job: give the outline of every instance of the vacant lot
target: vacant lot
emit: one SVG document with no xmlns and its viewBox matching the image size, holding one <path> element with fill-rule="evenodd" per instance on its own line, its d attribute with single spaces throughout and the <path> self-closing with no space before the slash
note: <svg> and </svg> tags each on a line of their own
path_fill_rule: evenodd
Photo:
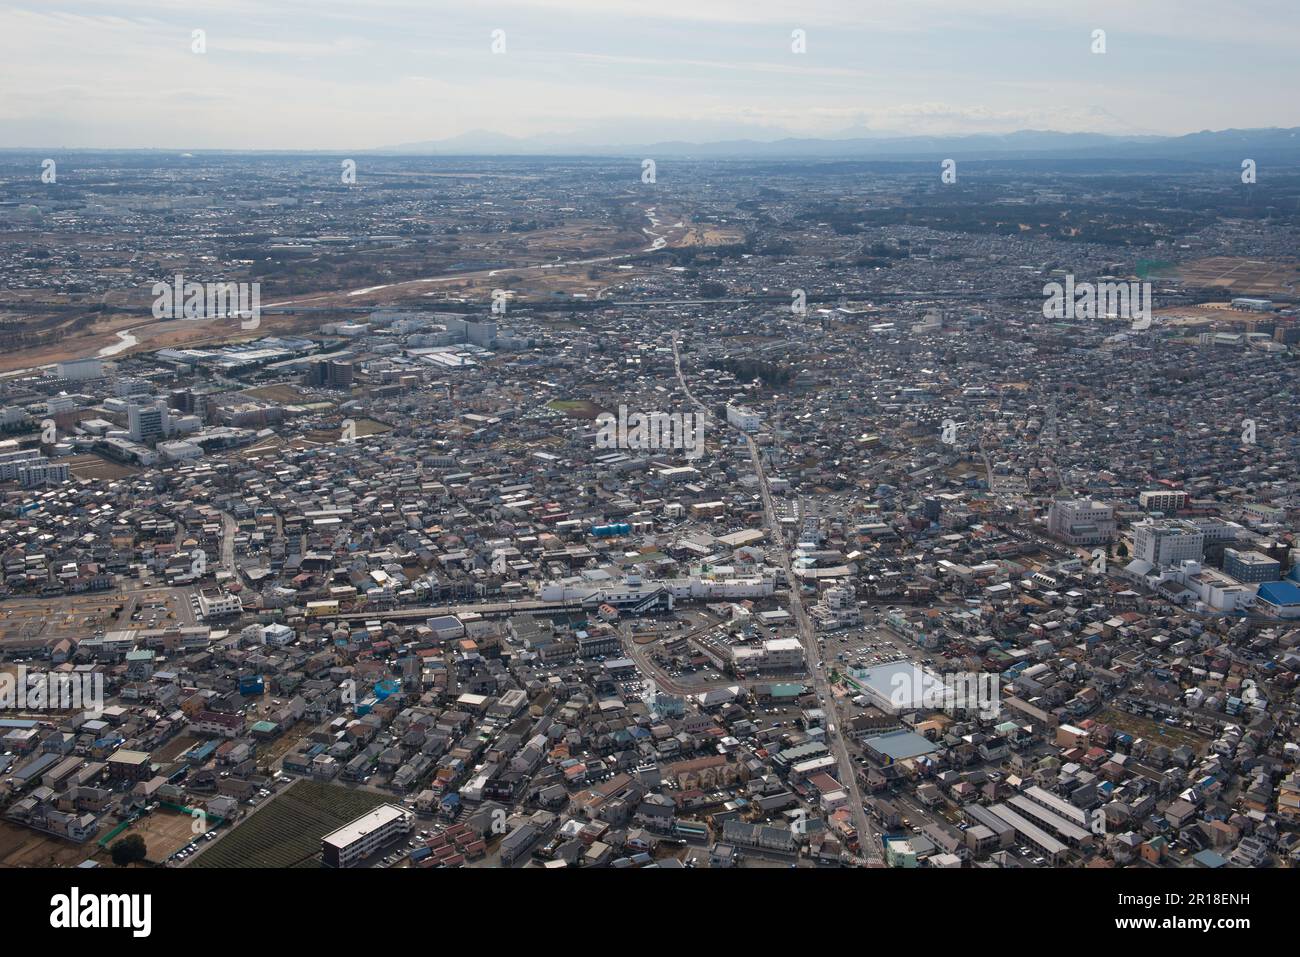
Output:
<svg viewBox="0 0 1300 957">
<path fill-rule="evenodd" d="M 1105 708 L 1098 714 L 1097 719 L 1112 728 L 1149 741 L 1156 741 L 1172 749 L 1185 744 L 1191 748 L 1199 755 L 1204 754 L 1210 739 L 1195 731 L 1181 727 L 1172 727 L 1151 719 L 1113 708 Z"/>
<path fill-rule="evenodd" d="M 110 851 L 114 844 L 132 834 L 137 834 L 145 840 L 147 862 L 154 864 L 162 864 L 176 851 L 184 847 L 197 837 L 193 829 L 193 817 L 162 807 L 139 818 L 109 842 L 107 847 Z"/>
<path fill-rule="evenodd" d="M 194 860 L 192 866 L 199 868 L 229 868 L 309 866 L 311 861 L 319 858 L 321 837 L 386 801 L 380 794 L 311 781 L 301 780 L 255 813 Z"/>
<path fill-rule="evenodd" d="M 77 478 L 114 480 L 137 474 L 140 469 L 114 461 L 93 453 L 88 453 L 69 457 L 61 460 L 70 465 L 71 472 Z"/>
<path fill-rule="evenodd" d="M 554 410 L 563 412 L 571 418 L 586 419 L 595 419 L 600 413 L 600 407 L 587 400 L 555 400 L 548 403 L 548 407 Z"/>
<path fill-rule="evenodd" d="M 0 822 L 0 868 L 25 867 L 74 867 L 94 855 L 99 849 L 93 840 L 80 844 L 45 834 L 8 822 Z M 101 861 L 106 855 L 100 855 Z"/>
<path fill-rule="evenodd" d="M 112 619 L 112 613 L 119 602 L 116 593 L 101 592 L 70 596 L 24 597 L 7 600 L 0 607 L 0 642 L 45 640 L 65 636 L 85 637 L 101 626 L 111 628 L 118 625 L 118 620 Z"/>
<path fill-rule="evenodd" d="M 244 390 L 241 394 L 250 398 L 289 404 L 299 403 L 303 397 L 299 387 L 286 383 L 266 385 Z"/>
</svg>

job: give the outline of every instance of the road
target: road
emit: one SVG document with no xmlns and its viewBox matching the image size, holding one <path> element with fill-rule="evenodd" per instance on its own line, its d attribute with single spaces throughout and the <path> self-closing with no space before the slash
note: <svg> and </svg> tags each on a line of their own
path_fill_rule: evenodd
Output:
<svg viewBox="0 0 1300 957">
<path fill-rule="evenodd" d="M 791 610 L 804 648 L 808 671 L 819 699 L 827 713 L 838 724 L 840 719 L 828 676 L 814 632 L 803 605 L 800 586 L 793 573 L 789 551 L 785 542 L 758 447 L 752 436 L 737 429 L 749 448 L 751 460 L 758 478 L 766 525 L 773 542 L 777 544 L 779 557 L 789 588 Z M 855 768 L 840 727 L 827 736 L 827 742 L 837 761 L 840 783 L 849 792 L 850 806 L 859 840 L 859 854 L 866 858 L 869 866 L 883 866 L 879 837 L 866 814 Z M 707 409 L 690 391 L 681 368 L 678 337 L 674 331 L 672 342 L 676 375 L 683 391 L 694 406 L 707 416 Z"/>
<path fill-rule="evenodd" d="M 238 529 L 236 521 L 232 515 L 223 511 L 221 515 L 223 527 L 221 554 L 221 566 L 233 575 L 238 571 L 235 559 L 235 539 Z"/>
</svg>

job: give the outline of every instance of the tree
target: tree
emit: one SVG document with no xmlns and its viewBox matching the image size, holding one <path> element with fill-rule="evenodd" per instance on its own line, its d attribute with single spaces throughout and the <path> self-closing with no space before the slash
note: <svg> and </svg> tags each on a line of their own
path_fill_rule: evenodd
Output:
<svg viewBox="0 0 1300 957">
<path fill-rule="evenodd" d="M 113 862 L 116 866 L 123 867 L 146 858 L 147 850 L 143 837 L 137 834 L 132 834 L 115 843 L 111 849 L 111 855 Z"/>
</svg>

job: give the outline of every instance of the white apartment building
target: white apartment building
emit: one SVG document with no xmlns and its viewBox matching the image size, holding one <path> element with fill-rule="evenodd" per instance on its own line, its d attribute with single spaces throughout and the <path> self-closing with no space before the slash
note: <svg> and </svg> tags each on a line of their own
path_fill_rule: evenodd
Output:
<svg viewBox="0 0 1300 957">
<path fill-rule="evenodd" d="M 22 487 L 26 488 L 63 483 L 69 480 L 70 474 L 70 466 L 66 463 L 55 463 L 42 459 L 22 464 L 17 467 L 17 477 Z"/>
<path fill-rule="evenodd" d="M 1187 492 L 1179 490 L 1150 490 L 1139 493 L 1139 505 L 1145 511 L 1174 512 L 1181 508 L 1185 507 L 1189 497 Z"/>
<path fill-rule="evenodd" d="M 757 432 L 761 426 L 761 418 L 758 413 L 746 407 L 738 406 L 728 403 L 726 409 L 727 423 L 746 432 Z"/>
<path fill-rule="evenodd" d="M 19 478 L 20 468 L 39 465 L 47 461 L 39 448 L 16 449 L 16 443 L 8 442 L 1 447 L 9 450 L 0 451 L 0 480 L 7 481 Z"/>
<path fill-rule="evenodd" d="M 368 857 L 393 839 L 409 833 L 412 827 L 413 815 L 403 808 L 392 804 L 383 804 L 322 838 L 322 856 L 326 866 L 338 868 L 350 867 Z"/>
</svg>

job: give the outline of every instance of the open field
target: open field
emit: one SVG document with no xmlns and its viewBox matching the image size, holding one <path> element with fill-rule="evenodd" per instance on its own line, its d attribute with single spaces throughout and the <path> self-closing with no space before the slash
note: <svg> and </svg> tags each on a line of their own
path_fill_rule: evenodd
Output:
<svg viewBox="0 0 1300 957">
<path fill-rule="evenodd" d="M 179 756 L 187 750 L 205 739 L 196 736 L 186 731 L 180 733 L 152 752 L 155 760 L 161 764 L 166 764 L 177 760 Z"/>
<path fill-rule="evenodd" d="M 305 432 L 301 436 L 290 443 L 291 448 L 306 448 L 315 445 L 333 445 L 343 441 L 342 430 L 324 430 Z M 356 439 L 387 433 L 393 429 L 390 425 L 373 419 L 361 418 L 354 421 Z"/>
<path fill-rule="evenodd" d="M 1150 719 L 1112 708 L 1105 708 L 1097 716 L 1098 720 L 1114 729 L 1139 737 L 1160 742 L 1170 748 L 1175 748 L 1184 744 L 1190 747 L 1199 755 L 1205 752 L 1210 739 L 1200 733 L 1180 727 L 1171 727 Z"/>
<path fill-rule="evenodd" d="M 140 468 L 114 461 L 96 454 L 91 453 L 67 457 L 62 460 L 70 465 L 71 472 L 77 479 L 106 479 L 111 480 L 123 478 L 140 473 Z"/>
<path fill-rule="evenodd" d="M 93 840 L 79 844 L 37 831 L 6 821 L 0 821 L 0 868 L 31 867 L 74 867 L 97 853 L 99 849 Z"/>
<path fill-rule="evenodd" d="M 1201 286 L 1217 286 L 1229 291 L 1235 296 L 1294 296 L 1297 282 L 1300 278 L 1300 262 L 1280 260 L 1258 260 L 1230 257 L 1212 257 L 1187 264 L 1179 268 L 1178 273 L 1186 284 Z"/>
<path fill-rule="evenodd" d="M 139 818 L 110 841 L 108 845 L 109 852 L 114 844 L 132 834 L 137 834 L 144 839 L 146 847 L 146 861 L 160 866 L 175 852 L 184 847 L 197 837 L 193 829 L 194 818 L 180 812 L 160 807 L 156 810 Z"/>
<path fill-rule="evenodd" d="M 192 866 L 202 868 L 289 867 L 303 864 L 319 856 L 321 837 L 386 801 L 381 794 L 312 781 L 299 780 L 196 858 Z"/>
<path fill-rule="evenodd" d="M 262 454 L 275 452 L 285 446 L 285 441 L 277 435 L 270 435 L 248 446 L 244 450 L 247 457 L 257 456 Z"/>
<path fill-rule="evenodd" d="M 570 418 L 587 419 L 594 420 L 601 411 L 597 405 L 587 400 L 554 400 L 548 403 L 548 408 L 566 413 Z"/>
<path fill-rule="evenodd" d="M 304 399 L 301 390 L 295 385 L 284 383 L 279 383 L 243 390 L 241 394 L 252 399 L 258 399 L 286 404 L 299 404 Z"/>
</svg>

